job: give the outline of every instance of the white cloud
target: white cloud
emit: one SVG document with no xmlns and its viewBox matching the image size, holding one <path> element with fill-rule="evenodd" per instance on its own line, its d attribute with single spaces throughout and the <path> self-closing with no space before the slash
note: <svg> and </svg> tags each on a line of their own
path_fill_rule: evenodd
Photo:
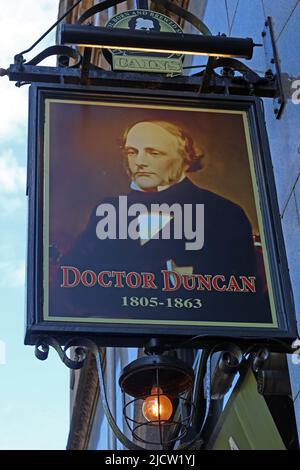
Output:
<svg viewBox="0 0 300 470">
<path fill-rule="evenodd" d="M 10 217 L 10 219 L 15 217 L 16 216 L 16 212 L 20 213 L 21 210 L 26 212 L 26 204 L 25 206 L 26 198 L 24 193 L 24 196 L 13 196 L 0 197 L 0 211 L 1 217 Z"/>
<path fill-rule="evenodd" d="M 1 217 L 8 216 L 14 216 L 16 211 L 22 209 L 24 212 L 26 209 L 25 203 L 26 201 L 26 197 L 25 193 L 26 189 L 26 167 L 19 164 L 11 148 L 9 148 L 0 153 L 0 213 Z"/>
<path fill-rule="evenodd" d="M 10 194 L 15 193 L 21 190 L 25 192 L 26 176 L 26 170 L 25 166 L 19 165 L 13 153 L 12 149 L 9 149 L 0 154 L 0 198 L 3 193 L 6 194 Z"/>
<path fill-rule="evenodd" d="M 12 62 L 14 55 L 29 47 L 56 21 L 58 12 L 58 0 L 15 0 L 8 2 L 1 2 L 0 33 L 0 55 L 2 64 L 0 65 L 5 68 L 5 65 Z M 45 47 L 45 41 L 42 47 Z"/>
<path fill-rule="evenodd" d="M 10 272 L 11 280 L 11 284 L 16 287 L 24 286 L 25 282 L 25 266 L 26 264 L 24 259 L 17 261 L 12 267 L 11 274 Z"/>
<path fill-rule="evenodd" d="M 0 141 L 7 140 L 14 136 L 15 141 L 20 141 L 20 137 L 25 134 L 27 123 L 27 112 L 28 107 L 27 102 L 27 88 L 22 88 L 20 89 L 16 88 L 12 82 L 8 82 L 6 77 L 1 79 L 0 86 L 1 84 L 0 93 L 1 110 L 0 129 Z"/>
<path fill-rule="evenodd" d="M 0 287 L 24 287 L 25 283 L 25 260 L 23 259 L 18 260 L 12 259 L 7 261 L 2 261 L 0 264 Z"/>
<path fill-rule="evenodd" d="M 0 29 L 0 68 L 7 68 L 13 61 L 14 56 L 21 51 L 30 47 L 57 19 L 58 7 L 58 0 L 14 0 L 10 2 L 1 2 Z M 25 132 L 27 124 L 27 114 L 28 110 L 27 99 L 27 86 L 20 88 L 16 88 L 13 82 L 9 82 L 7 77 L 0 78 L 0 99 L 1 107 L 0 130 L 0 142 L 13 137 L 19 139 L 21 134 Z M 29 60 L 46 47 L 55 42 L 55 33 L 53 32 L 51 36 L 47 38 L 30 53 L 25 55 L 26 59 Z M 53 59 L 51 64 L 55 63 L 55 59 Z M 48 60 L 47 65 L 51 63 Z"/>
</svg>

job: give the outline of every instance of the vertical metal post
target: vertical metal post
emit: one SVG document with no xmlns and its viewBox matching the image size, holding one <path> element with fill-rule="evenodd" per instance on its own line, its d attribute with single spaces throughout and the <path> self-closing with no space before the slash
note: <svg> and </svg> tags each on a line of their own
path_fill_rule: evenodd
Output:
<svg viewBox="0 0 300 470">
<path fill-rule="evenodd" d="M 148 0 L 138 0 L 136 1 L 137 5 L 137 8 L 140 9 L 146 9 L 150 8 L 148 6 Z"/>
<path fill-rule="evenodd" d="M 128 356 L 128 349 L 126 348 L 118 348 L 120 360 L 120 367 L 122 371 L 126 365 L 130 362 Z M 125 416 L 123 414 L 122 420 L 123 428 L 123 432 L 130 440 L 131 436 L 131 433 L 126 422 Z M 128 413 L 131 419 L 133 419 L 134 415 L 134 407 L 133 403 L 129 405 L 128 406 Z"/>
<path fill-rule="evenodd" d="M 108 400 L 111 412 L 113 416 L 116 416 L 116 382 L 115 373 L 116 367 L 115 348 L 111 347 L 106 347 L 106 387 Z M 117 450 L 117 444 L 116 437 L 112 429 L 109 426 L 108 431 L 108 446 L 109 450 Z"/>
</svg>

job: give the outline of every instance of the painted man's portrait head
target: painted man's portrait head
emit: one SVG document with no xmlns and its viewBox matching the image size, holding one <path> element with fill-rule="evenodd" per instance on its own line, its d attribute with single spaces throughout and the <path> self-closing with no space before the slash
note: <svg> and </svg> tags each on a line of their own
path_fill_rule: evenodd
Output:
<svg viewBox="0 0 300 470">
<path fill-rule="evenodd" d="M 150 120 L 137 122 L 126 129 L 123 136 L 122 148 L 125 161 L 125 166 L 133 182 L 143 191 L 154 191 L 161 187 L 177 183 L 183 179 L 188 172 L 195 171 L 202 168 L 202 163 L 203 155 L 196 151 L 195 145 L 192 138 L 189 133 L 178 125 L 167 121 Z"/>
</svg>

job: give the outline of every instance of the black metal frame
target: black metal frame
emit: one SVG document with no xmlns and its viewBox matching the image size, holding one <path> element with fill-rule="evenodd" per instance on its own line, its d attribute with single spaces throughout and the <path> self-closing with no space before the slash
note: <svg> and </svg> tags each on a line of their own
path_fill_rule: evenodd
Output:
<svg viewBox="0 0 300 470">
<path fill-rule="evenodd" d="M 276 96 L 278 87 L 276 78 L 261 77 L 244 64 L 234 59 L 215 59 L 208 75 L 205 71 L 186 77 L 176 77 L 170 78 L 160 74 L 147 75 L 140 73 L 125 73 L 105 71 L 94 66 L 90 67 L 89 72 L 85 77 L 88 85 L 92 87 L 101 87 L 109 85 L 117 87 L 124 87 L 137 88 L 137 92 L 141 86 L 154 88 L 158 90 L 168 90 L 189 91 L 201 93 L 209 93 L 238 96 L 255 96 L 272 98 Z M 82 81 L 82 70 L 78 67 L 50 67 L 34 65 L 28 63 L 21 66 L 14 64 L 10 66 L 6 73 L 11 81 L 16 81 L 18 86 L 30 83 L 41 83 L 73 85 L 80 85 Z M 217 68 L 224 69 L 222 74 L 212 73 Z M 240 75 L 232 76 L 227 72 L 237 71 Z M 202 86 L 205 81 L 205 90 Z"/>
<path fill-rule="evenodd" d="M 226 338 L 234 338 L 234 342 L 246 346 L 255 343 L 269 344 L 269 349 L 282 350 L 297 336 L 292 295 L 282 234 L 274 180 L 263 116 L 262 102 L 254 97 L 229 97 L 209 94 L 199 97 L 198 93 L 189 91 L 189 78 L 186 79 L 186 86 L 183 78 L 180 100 L 176 91 L 143 89 L 117 88 L 108 85 L 102 89 L 82 86 L 42 85 L 31 86 L 30 97 L 29 149 L 28 181 L 29 203 L 29 227 L 27 284 L 28 288 L 26 344 L 34 344 L 40 337 L 53 336 L 63 345 L 73 336 L 90 337 L 100 346 L 142 346 L 152 337 L 159 337 L 168 349 L 169 344 L 179 347 L 182 342 L 187 347 L 204 347 Z M 42 166 L 43 122 L 44 118 L 43 103 L 46 97 L 57 97 L 64 98 L 71 97 L 81 99 L 133 100 L 192 106 L 225 109 L 235 109 L 247 111 L 250 125 L 252 146 L 254 151 L 255 164 L 262 205 L 261 207 L 266 235 L 279 325 L 279 329 L 212 327 L 145 326 L 137 325 L 85 325 L 77 323 L 47 322 L 42 321 L 42 224 L 43 196 L 41 182 Z"/>
<path fill-rule="evenodd" d="M 78 0 L 30 47 L 15 56 L 14 64 L 7 69 L 0 69 L 0 77 L 6 75 L 19 86 L 30 83 L 58 83 L 97 86 L 104 86 L 108 78 L 117 86 L 127 85 L 139 88 L 142 84 L 161 89 L 177 89 L 181 91 L 182 83 L 182 77 L 174 77 L 170 80 L 166 75 L 148 77 L 143 74 L 120 74 L 116 72 L 107 72 L 91 63 L 91 47 L 85 47 L 81 56 L 78 50 L 71 47 L 60 45 L 49 47 L 28 62 L 22 57 L 30 51 L 82 1 Z M 267 69 L 264 76 L 260 76 L 243 63 L 235 59 L 209 57 L 206 67 L 202 72 L 194 74 L 189 80 L 189 84 L 191 91 L 197 89 L 200 94 L 207 93 L 215 93 L 237 95 L 252 95 L 273 98 L 275 119 L 280 119 L 286 103 L 279 61 L 271 17 L 267 17 L 262 35 L 266 57 Z M 200 40 L 206 42 L 209 48 L 211 42 L 224 40 L 224 48 L 234 38 L 225 38 L 225 34 L 213 38 L 209 29 L 202 21 L 193 14 L 169 0 L 151 0 L 156 4 L 177 15 L 182 19 L 192 24 L 203 36 Z M 110 7 L 123 3 L 126 0 L 103 0 L 84 12 L 77 21 L 77 25 L 65 25 L 70 28 L 89 30 L 83 23 L 87 20 Z M 52 55 L 57 55 L 59 67 L 51 67 L 37 66 L 41 61 Z M 181 43 L 181 35 L 174 34 L 172 44 L 176 49 L 176 39 L 179 47 Z M 137 36 L 141 35 L 141 39 L 148 41 L 150 36 L 137 31 Z M 115 31 L 108 29 L 105 33 L 114 39 Z M 236 39 L 242 42 L 249 41 L 253 44 L 252 39 Z M 140 7 L 146 8 L 146 2 L 140 1 Z M 126 46 L 126 34 L 122 41 Z M 75 60 L 70 66 L 70 58 Z M 215 71 L 221 69 L 220 74 Z M 122 29 L 118 32 L 123 35 Z M 193 36 L 197 41 L 197 35 Z"/>
</svg>

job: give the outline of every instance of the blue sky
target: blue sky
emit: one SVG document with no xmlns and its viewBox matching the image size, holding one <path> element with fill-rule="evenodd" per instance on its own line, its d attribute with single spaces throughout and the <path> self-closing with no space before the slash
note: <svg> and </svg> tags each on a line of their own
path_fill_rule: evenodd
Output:
<svg viewBox="0 0 300 470">
<path fill-rule="evenodd" d="M 69 370 L 63 365 L 54 351 L 51 351 L 48 361 L 42 362 L 35 358 L 33 346 L 23 346 L 25 309 L 25 274 L 27 227 L 27 200 L 25 194 L 27 138 L 27 100 L 28 86 L 17 88 L 5 77 L 0 79 L 0 281 L 0 449 L 64 449 L 67 441 L 69 418 Z M 0 67 L 7 68 L 12 61 L 15 54 L 28 47 L 56 20 L 58 9 L 58 0 L 13 0 L 9 2 L 1 2 L 0 31 Z M 48 45 L 55 43 L 53 34 L 25 58 L 29 59 Z"/>
</svg>

